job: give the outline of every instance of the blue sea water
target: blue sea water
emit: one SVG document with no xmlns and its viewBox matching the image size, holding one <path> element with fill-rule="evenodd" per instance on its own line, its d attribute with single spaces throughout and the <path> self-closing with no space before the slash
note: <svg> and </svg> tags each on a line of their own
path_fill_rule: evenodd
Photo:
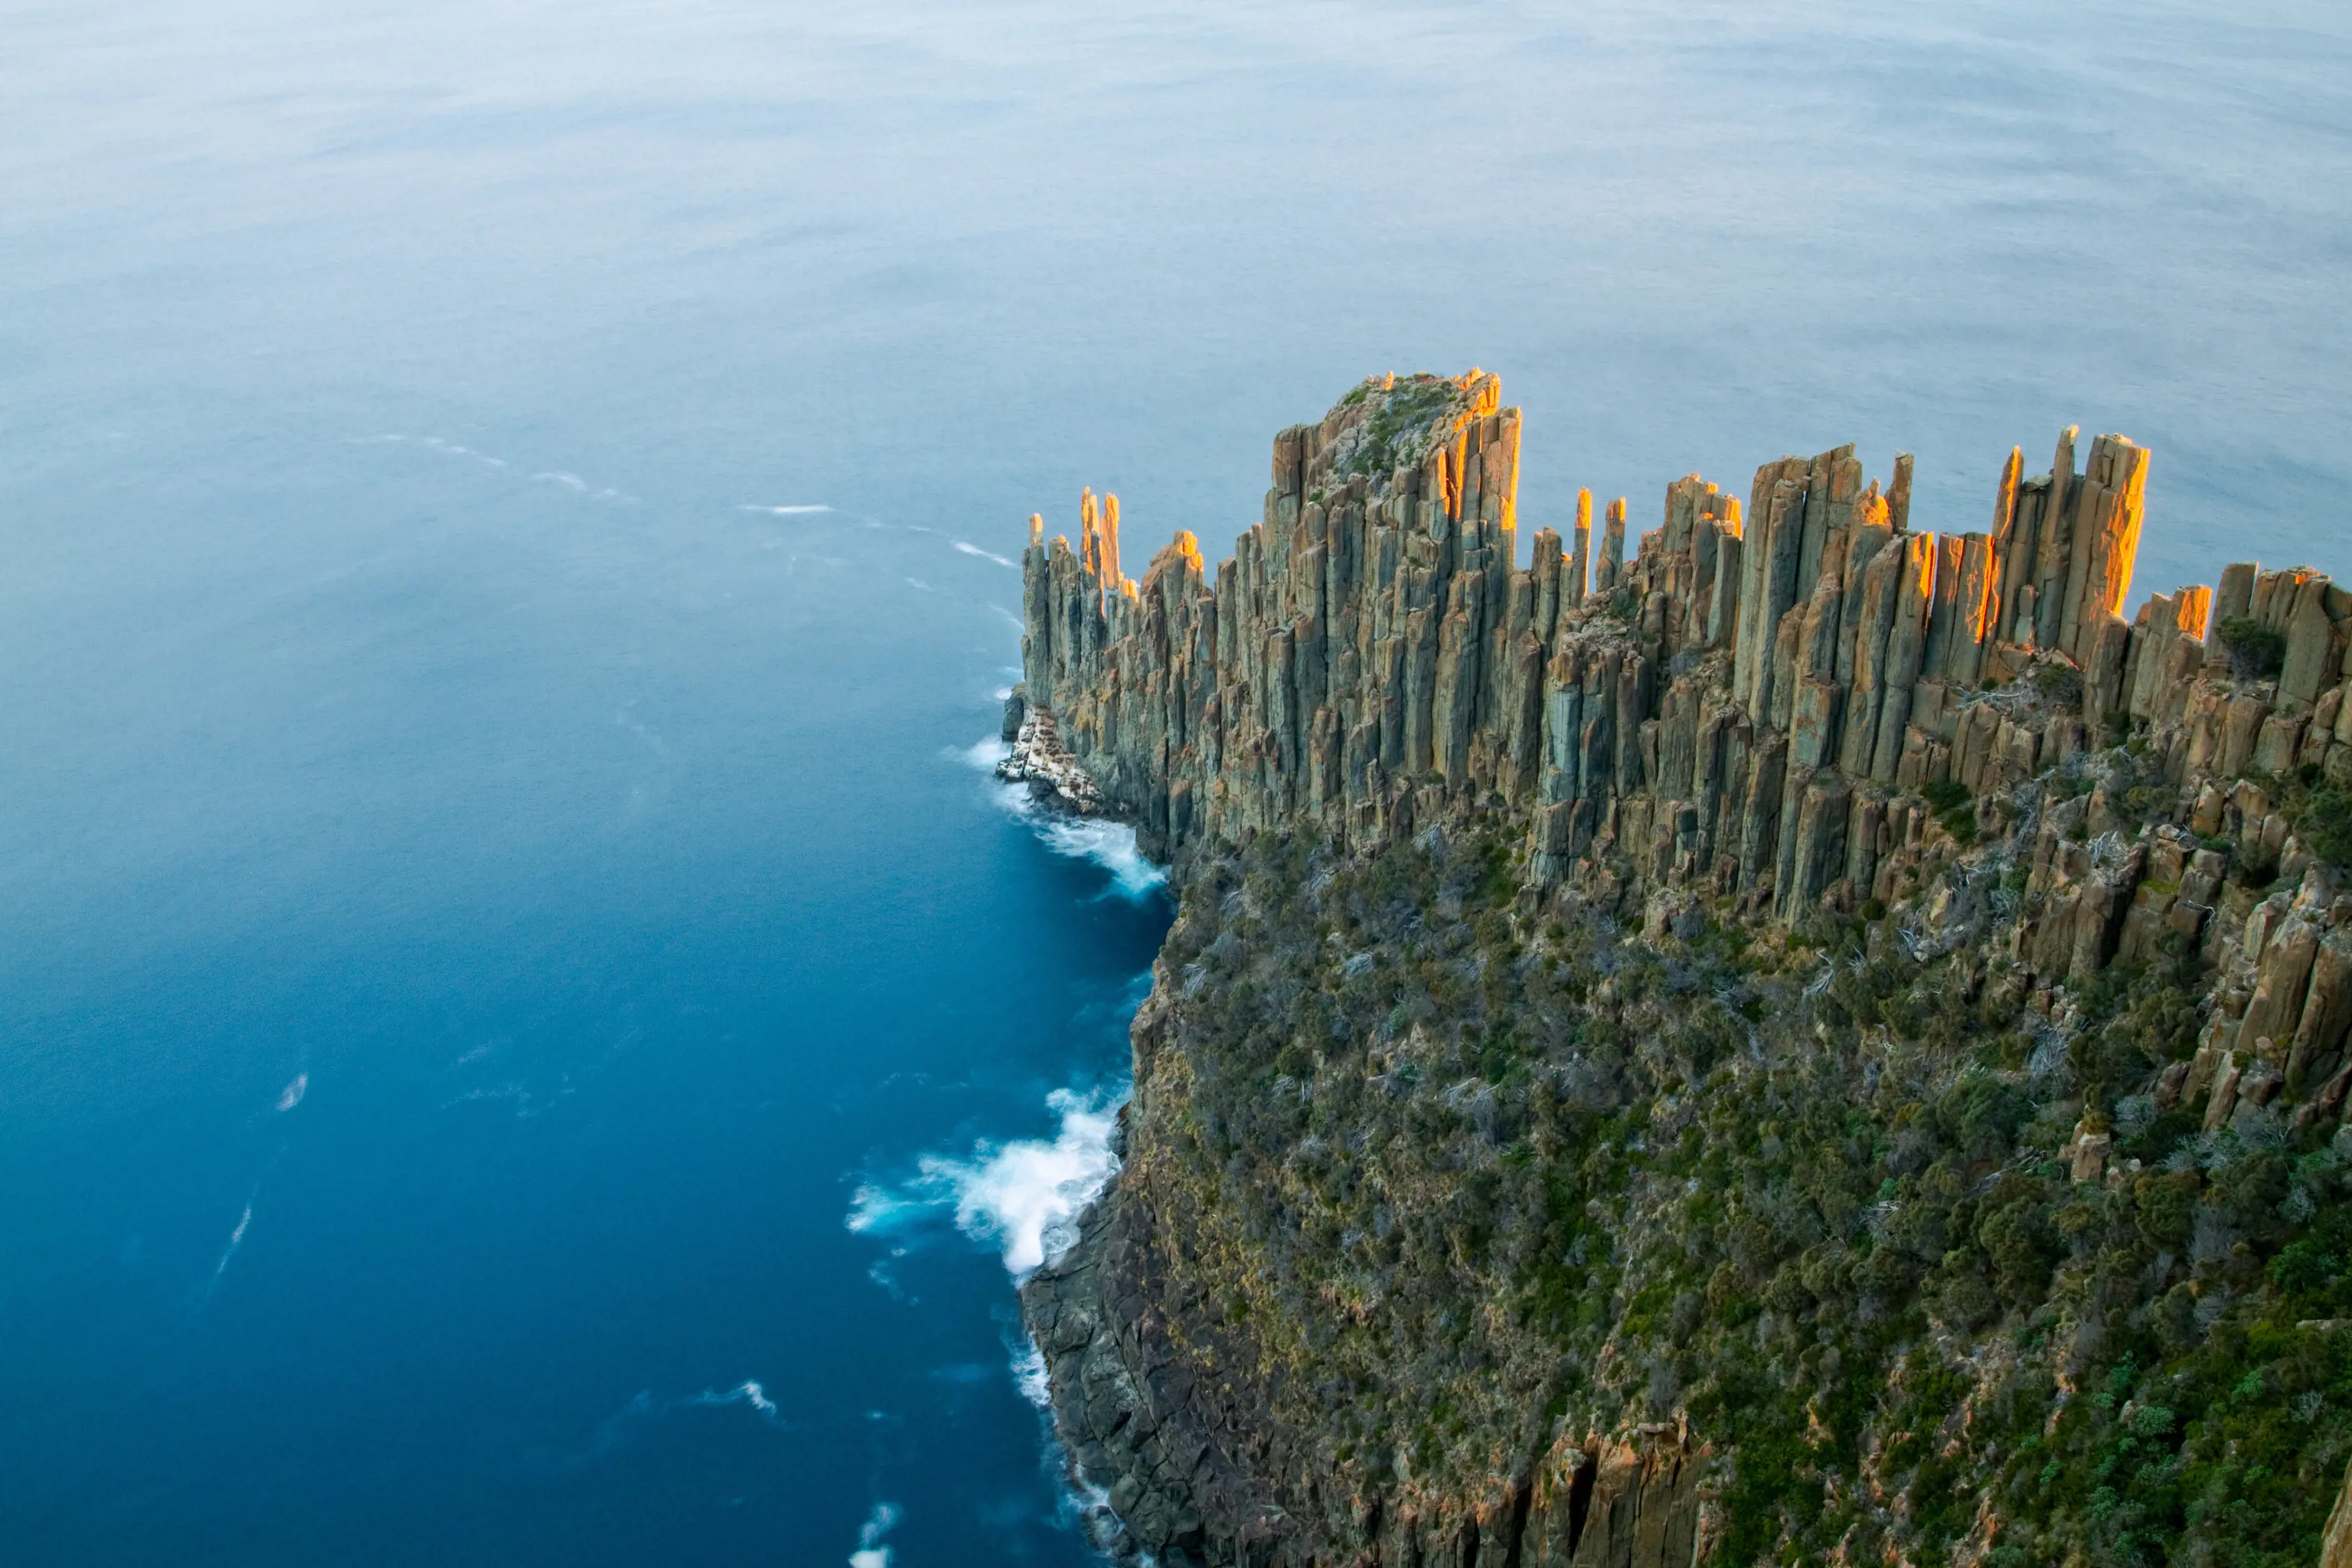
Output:
<svg viewBox="0 0 2352 1568">
<path fill-rule="evenodd" d="M 1023 1377 L 1010 1280 L 1104 1170 L 1129 1017 L 1169 911 L 1129 844 L 1030 819 L 982 767 L 1014 667 L 1025 515 L 1071 528 L 1081 484 L 1122 494 L 1132 559 L 1182 525 L 1215 551 L 1256 512 L 1267 437 L 1375 370 L 1496 368 L 1528 417 L 1523 517 L 1557 523 L 1580 483 L 1651 514 L 1665 480 L 1695 468 L 1738 489 L 1759 460 L 1858 439 L 1874 472 L 1917 450 L 1921 524 L 1976 528 L 2011 442 L 2038 468 L 2061 424 L 2124 431 L 2156 447 L 2143 592 L 2249 554 L 2350 570 L 2352 26 L 2336 5 L 899 5 L 3 2 L 0 37 L 0 1562 L 49 1564 L 1083 1563 L 1088 1557 Z"/>
</svg>

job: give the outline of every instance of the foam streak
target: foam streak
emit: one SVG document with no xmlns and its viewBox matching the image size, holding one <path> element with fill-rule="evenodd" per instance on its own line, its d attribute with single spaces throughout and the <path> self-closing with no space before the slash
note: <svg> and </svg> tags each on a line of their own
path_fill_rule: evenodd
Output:
<svg viewBox="0 0 2352 1568">
<path fill-rule="evenodd" d="M 1008 569 L 1019 570 L 1016 563 L 1007 558 L 964 541 L 953 541 L 953 547 L 959 552 L 992 562 Z"/>
<path fill-rule="evenodd" d="M 893 1557 L 893 1550 L 883 1542 L 885 1538 L 901 1519 L 901 1510 L 898 1505 L 890 1502 L 877 1502 L 858 1533 L 858 1548 L 847 1558 L 852 1568 L 888 1568 Z"/>
</svg>

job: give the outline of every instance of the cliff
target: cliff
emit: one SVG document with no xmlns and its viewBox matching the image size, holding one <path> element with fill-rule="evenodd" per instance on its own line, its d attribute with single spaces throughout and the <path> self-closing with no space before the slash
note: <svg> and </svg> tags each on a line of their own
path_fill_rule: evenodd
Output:
<svg viewBox="0 0 2352 1568">
<path fill-rule="evenodd" d="M 1660 521 L 1625 559 L 1623 500 L 1517 555 L 1519 416 L 1478 375 L 1372 379 L 1276 442 L 1263 516 L 1211 577 L 1189 532 L 1125 577 L 1116 501 L 1084 500 L 1076 550 L 1033 520 L 1009 773 L 1074 810 L 1121 815 L 1175 868 L 1181 910 L 1137 1026 L 1129 1166 L 1075 1249 L 1024 1293 L 1076 1464 L 1161 1561 L 1620 1564 L 1722 1560 L 2311 1561 L 2352 1438 L 2352 1352 L 2341 1317 L 2352 986 L 2352 712 L 2344 702 L 2352 595 L 2315 572 L 2238 566 L 2122 616 L 2144 518 L 2150 454 L 2122 437 L 2063 435 L 2046 476 L 2009 454 L 1983 532 L 1914 531 L 1908 456 L 1869 483 L 1852 447 L 1763 465 L 1742 503 L 1694 474 L 1666 485 Z"/>
</svg>

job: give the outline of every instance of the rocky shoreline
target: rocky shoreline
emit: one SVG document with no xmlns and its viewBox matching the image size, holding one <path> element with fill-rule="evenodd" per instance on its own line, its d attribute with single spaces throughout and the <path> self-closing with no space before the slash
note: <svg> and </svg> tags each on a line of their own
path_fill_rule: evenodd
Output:
<svg viewBox="0 0 2352 1568">
<path fill-rule="evenodd" d="M 1082 816 L 1100 814 L 1105 807 L 1094 780 L 1062 744 L 1056 721 L 1049 710 L 1028 705 L 1024 695 L 1016 693 L 1008 699 L 1002 736 L 1012 749 L 995 766 L 995 776 L 1006 782 L 1028 784 L 1034 798 L 1050 808 Z"/>
</svg>

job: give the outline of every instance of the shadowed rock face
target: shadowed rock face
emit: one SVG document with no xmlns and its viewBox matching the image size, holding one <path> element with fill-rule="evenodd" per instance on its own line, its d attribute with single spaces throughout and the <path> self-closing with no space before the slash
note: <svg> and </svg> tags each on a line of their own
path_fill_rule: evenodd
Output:
<svg viewBox="0 0 2352 1568">
<path fill-rule="evenodd" d="M 1611 503 L 1597 547 L 1583 495 L 1570 545 L 1540 528 L 1527 569 L 1516 566 L 1518 418 L 1491 375 L 1369 380 L 1321 419 L 1279 434 L 1263 516 L 1210 576 L 1194 536 L 1181 532 L 1136 582 L 1120 574 L 1117 502 L 1084 500 L 1078 549 L 1034 524 L 1024 564 L 1024 681 L 1006 718 L 1014 752 L 1003 769 L 1072 811 L 1118 813 L 1179 868 L 1262 835 L 1306 834 L 1359 858 L 1449 823 L 1501 824 L 1518 847 L 1508 871 L 1527 918 L 1603 910 L 1657 938 L 1722 920 L 1781 931 L 1822 915 L 1868 914 L 1914 957 L 1997 963 L 2030 1014 L 2057 1027 L 2111 963 L 2187 951 L 2211 978 L 2198 1049 L 2148 1087 L 2155 1104 L 2224 1127 L 2242 1106 L 2277 1106 L 2297 1130 L 2336 1124 L 2352 1086 L 2352 900 L 2335 896 L 2345 845 L 2305 845 L 2278 780 L 2352 786 L 2351 595 L 2312 571 L 2231 566 L 2219 591 L 2186 586 L 2121 619 L 2144 516 L 2148 451 L 2116 435 L 2094 438 L 2080 473 L 2071 428 L 2040 478 L 2008 455 L 1984 532 L 1913 532 L 1908 454 L 1882 487 L 1847 447 L 1760 467 L 1744 504 L 1693 474 L 1666 485 L 1660 521 L 1623 560 L 1624 501 Z M 1155 1209 L 1150 1184 L 1127 1178 L 1087 1221 L 1082 1243 L 1024 1289 L 1076 1468 L 1105 1489 L 1136 1545 L 1168 1562 L 1687 1564 L 1713 1540 L 1707 1436 L 1675 1424 L 1544 1433 L 1473 1497 L 1403 1484 L 1367 1496 L 1320 1492 L 1308 1436 L 1277 1431 L 1256 1331 L 1186 1292 L 1187 1224 Z M 1138 1163 L 1179 1162 L 1149 1069 L 1172 1039 L 1170 976 L 1136 1022 Z M 2108 1180 L 2110 1137 L 2086 1121 L 2063 1160 L 2076 1182 Z M 2092 763 L 2126 737 L 2141 783 L 2126 802 Z M 2233 860 L 2276 871 L 2269 891 L 2224 878 Z"/>
<path fill-rule="evenodd" d="M 1077 1245 L 1027 1280 L 1021 1292 L 1024 1317 L 1048 1363 L 1054 1418 L 1077 1478 L 1104 1492 L 1124 1531 L 1111 1544 L 1121 1558 L 1146 1552 L 1163 1563 L 1298 1564 L 1354 1562 L 1442 1568 L 1517 1563 L 1529 1568 L 1685 1568 L 1700 1550 L 1700 1481 L 1707 1455 L 1677 1428 L 1654 1425 L 1587 1447 L 1562 1438 L 1484 1508 L 1400 1507 L 1380 1497 L 1348 1500 L 1358 1528 L 1346 1542 L 1328 1538 L 1288 1510 L 1262 1466 L 1283 1450 L 1268 1411 L 1240 1383 L 1204 1384 L 1194 1359 L 1171 1342 L 1148 1216 L 1136 1198 L 1115 1189 L 1084 1218 Z"/>
</svg>

